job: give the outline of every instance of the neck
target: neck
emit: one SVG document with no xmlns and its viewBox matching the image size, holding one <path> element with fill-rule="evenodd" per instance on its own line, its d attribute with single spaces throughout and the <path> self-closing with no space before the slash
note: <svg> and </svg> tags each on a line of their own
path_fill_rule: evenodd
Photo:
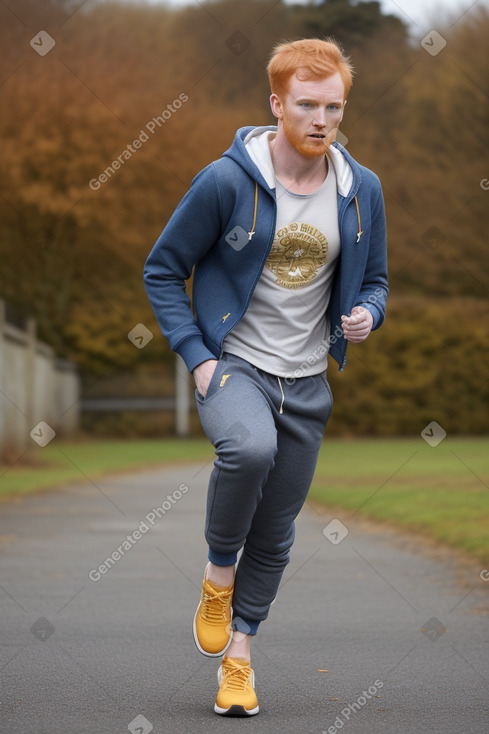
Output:
<svg viewBox="0 0 489 734">
<path fill-rule="evenodd" d="M 324 181 L 328 171 L 328 161 L 325 155 L 312 158 L 304 156 L 293 147 L 284 136 L 276 135 L 270 142 L 270 149 L 275 176 L 285 187 L 295 193 L 313 193 Z"/>
</svg>

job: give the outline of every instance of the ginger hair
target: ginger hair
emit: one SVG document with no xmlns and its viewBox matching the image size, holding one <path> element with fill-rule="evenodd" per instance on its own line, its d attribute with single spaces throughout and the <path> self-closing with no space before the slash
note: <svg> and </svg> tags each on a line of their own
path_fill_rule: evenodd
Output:
<svg viewBox="0 0 489 734">
<path fill-rule="evenodd" d="M 279 96 L 287 92 L 290 79 L 294 74 L 299 80 L 305 80 L 325 78 L 339 72 L 344 83 L 346 100 L 353 81 L 353 69 L 349 57 L 345 56 L 343 50 L 333 38 L 323 39 L 311 38 L 281 43 L 274 48 L 267 69 L 271 91 Z"/>
</svg>

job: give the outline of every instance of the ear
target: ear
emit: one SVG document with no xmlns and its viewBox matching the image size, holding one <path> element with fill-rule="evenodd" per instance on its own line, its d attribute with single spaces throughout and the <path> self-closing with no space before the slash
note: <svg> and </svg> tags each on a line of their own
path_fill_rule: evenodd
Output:
<svg viewBox="0 0 489 734">
<path fill-rule="evenodd" d="M 270 97 L 270 104 L 272 113 L 277 119 L 281 120 L 283 117 L 283 110 L 282 103 L 278 95 L 274 93 Z"/>
</svg>

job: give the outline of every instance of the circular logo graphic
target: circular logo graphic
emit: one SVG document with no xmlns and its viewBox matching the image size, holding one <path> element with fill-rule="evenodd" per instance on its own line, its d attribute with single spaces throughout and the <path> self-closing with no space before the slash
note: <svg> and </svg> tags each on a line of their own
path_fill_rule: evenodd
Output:
<svg viewBox="0 0 489 734">
<path fill-rule="evenodd" d="M 328 240 L 318 229 L 305 223 L 294 222 L 277 231 L 267 262 L 267 266 L 277 277 L 276 281 L 280 286 L 293 289 L 303 287 L 310 283 L 315 277 L 319 268 L 327 262 Z"/>
</svg>

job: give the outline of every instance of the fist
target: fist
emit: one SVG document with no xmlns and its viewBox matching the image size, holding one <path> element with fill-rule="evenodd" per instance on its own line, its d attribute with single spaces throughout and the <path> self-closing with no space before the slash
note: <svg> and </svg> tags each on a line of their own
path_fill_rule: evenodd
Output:
<svg viewBox="0 0 489 734">
<path fill-rule="evenodd" d="M 343 315 L 341 318 L 345 340 L 355 343 L 363 342 L 368 336 L 373 327 L 373 316 L 368 310 L 361 306 L 357 306 L 352 309 L 350 316 Z"/>
</svg>

